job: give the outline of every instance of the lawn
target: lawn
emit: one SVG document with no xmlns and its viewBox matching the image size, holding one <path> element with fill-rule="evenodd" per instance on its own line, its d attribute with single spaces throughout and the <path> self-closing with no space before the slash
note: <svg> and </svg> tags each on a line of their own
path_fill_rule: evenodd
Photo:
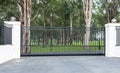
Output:
<svg viewBox="0 0 120 73">
<path fill-rule="evenodd" d="M 79 52 L 87 50 L 89 51 L 93 51 L 104 50 L 104 46 L 98 46 L 100 47 L 96 46 L 89 46 L 86 50 L 84 46 L 49 46 L 45 47 L 39 46 L 31 46 L 31 53 L 59 53 L 72 52 Z"/>
<path fill-rule="evenodd" d="M 86 49 L 84 45 L 85 44 L 83 44 L 80 42 L 73 42 L 70 46 L 70 44 L 63 45 L 59 44 L 60 45 L 53 44 L 52 46 L 48 45 L 44 46 L 40 45 L 32 45 L 30 46 L 31 50 L 31 53 L 34 53 L 32 54 L 37 53 L 60 53 L 73 52 L 79 52 L 87 50 L 88 51 L 95 51 L 104 50 L 104 43 L 102 40 L 101 42 L 97 41 L 92 41 L 91 43 L 90 41 L 88 48 Z"/>
</svg>

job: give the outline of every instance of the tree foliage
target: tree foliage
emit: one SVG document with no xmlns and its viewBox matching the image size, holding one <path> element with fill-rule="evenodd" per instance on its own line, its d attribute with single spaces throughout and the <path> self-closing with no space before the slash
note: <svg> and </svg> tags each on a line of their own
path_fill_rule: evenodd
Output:
<svg viewBox="0 0 120 73">
<path fill-rule="evenodd" d="M 73 18 L 72 21 L 73 21 L 72 24 L 73 27 L 83 27 L 85 23 L 83 11 L 83 4 L 82 0 L 51 0 L 32 0 L 32 4 L 31 19 L 31 25 L 33 26 L 37 25 L 38 26 L 50 26 L 50 22 L 51 14 L 52 12 L 53 14 L 52 18 L 53 26 L 57 27 L 61 27 L 65 26 L 66 27 L 70 27 L 70 16 L 71 14 Z M 104 26 L 105 23 L 110 22 L 112 18 L 117 18 L 115 19 L 120 20 L 120 0 L 93 0 L 93 9 L 92 13 L 93 17 L 92 16 L 92 21 L 91 25 L 96 24 L 96 26 Z M 18 4 L 17 4 L 19 0 L 0 0 L 0 19 L 3 20 L 10 20 L 10 17 L 13 16 L 17 18 L 17 20 L 20 20 L 20 16 Z"/>
</svg>

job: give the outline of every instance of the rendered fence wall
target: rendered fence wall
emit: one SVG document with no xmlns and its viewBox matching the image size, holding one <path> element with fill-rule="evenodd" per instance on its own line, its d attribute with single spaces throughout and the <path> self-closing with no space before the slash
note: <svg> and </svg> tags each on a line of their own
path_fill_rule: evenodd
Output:
<svg viewBox="0 0 120 73">
<path fill-rule="evenodd" d="M 106 39 L 106 43 L 105 41 L 106 45 L 106 48 L 105 46 L 106 51 L 105 56 L 108 57 L 120 57 L 120 46 L 117 45 L 117 43 L 116 39 L 117 41 L 116 34 L 117 36 L 116 31 L 117 31 L 116 28 L 118 26 L 120 26 L 120 24 L 118 23 L 109 23 L 105 25 Z M 118 41 L 120 41 L 119 39 Z"/>
<path fill-rule="evenodd" d="M 12 59 L 19 58 L 20 58 L 20 36 L 21 30 L 20 32 L 21 27 L 20 22 L 13 22 L 5 21 L 4 24 L 5 22 L 5 26 L 9 26 L 7 27 L 12 26 L 12 31 L 11 29 L 12 33 L 12 37 L 11 40 L 12 38 L 12 43 L 10 44 L 0 45 L 0 64 Z M 4 38 L 8 39 L 9 37 L 9 35 L 8 35 L 5 37 Z M 5 35 L 4 34 L 4 36 L 5 36 Z"/>
</svg>

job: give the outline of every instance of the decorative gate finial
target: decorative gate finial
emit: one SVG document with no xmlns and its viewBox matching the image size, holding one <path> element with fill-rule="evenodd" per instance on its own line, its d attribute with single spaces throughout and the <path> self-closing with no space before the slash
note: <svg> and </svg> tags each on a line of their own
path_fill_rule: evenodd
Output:
<svg viewBox="0 0 120 73">
<path fill-rule="evenodd" d="M 117 23 L 117 21 L 114 17 L 111 21 L 113 23 Z"/>
</svg>

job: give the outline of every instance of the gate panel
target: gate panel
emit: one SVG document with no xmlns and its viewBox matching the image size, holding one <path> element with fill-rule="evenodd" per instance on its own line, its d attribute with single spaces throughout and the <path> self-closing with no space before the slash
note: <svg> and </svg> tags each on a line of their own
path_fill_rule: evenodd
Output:
<svg viewBox="0 0 120 73">
<path fill-rule="evenodd" d="M 3 32 L 4 28 L 4 26 L 2 25 L 0 25 L 0 45 L 3 45 L 4 43 L 4 39 L 3 41 L 4 37 L 3 39 L 4 36 L 4 32 L 3 34 L 4 30 Z"/>
<path fill-rule="evenodd" d="M 25 28 L 25 26 L 22 30 L 22 31 L 29 30 L 30 32 L 30 43 L 29 45 L 25 45 L 25 44 L 21 46 L 29 46 L 30 48 L 30 52 L 21 52 L 22 55 L 97 55 L 104 54 L 104 28 L 101 27 L 97 28 L 89 28 L 91 29 L 86 31 L 90 31 L 90 36 L 89 43 L 88 45 L 84 45 L 84 39 L 85 29 L 83 28 L 73 28 L 71 31 L 70 28 L 45 28 L 35 27 L 31 27 L 28 29 Z M 24 49 L 23 47 L 22 49 Z"/>
</svg>

